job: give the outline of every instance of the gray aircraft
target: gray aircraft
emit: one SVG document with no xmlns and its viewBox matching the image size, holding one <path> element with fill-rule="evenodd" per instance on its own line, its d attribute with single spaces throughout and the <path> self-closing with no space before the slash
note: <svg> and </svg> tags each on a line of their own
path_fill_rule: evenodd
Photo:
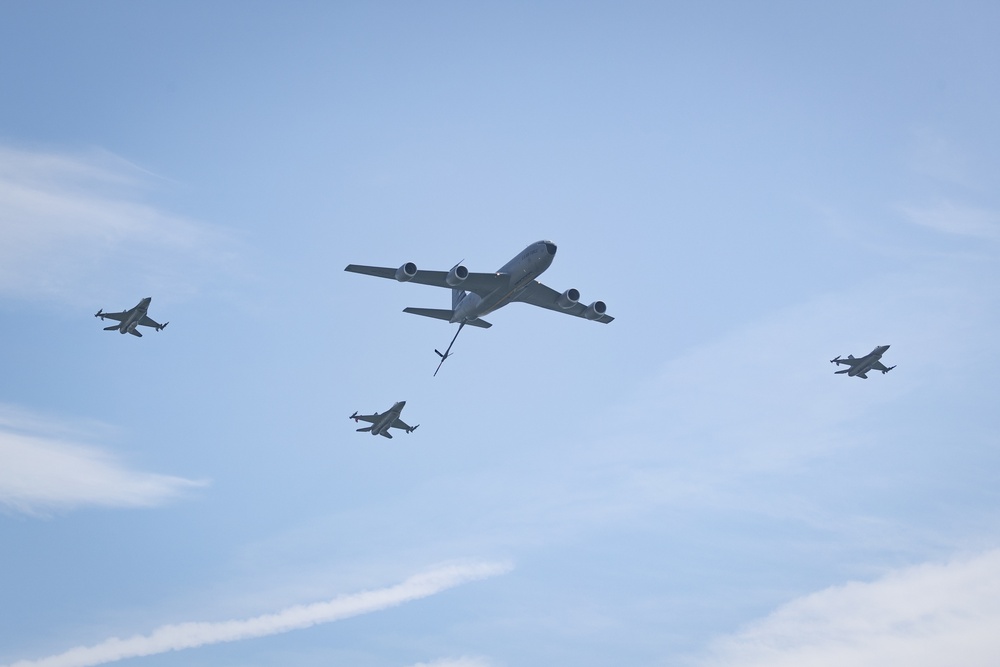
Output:
<svg viewBox="0 0 1000 667">
<path fill-rule="evenodd" d="M 362 421 L 373 424 L 370 426 L 357 429 L 358 432 L 369 432 L 373 435 L 381 435 L 392 440 L 392 436 L 389 432 L 390 427 L 404 430 L 408 434 L 413 432 L 418 428 L 419 424 L 411 427 L 400 419 L 400 415 L 406 403 L 405 401 L 398 401 L 389 410 L 381 414 L 377 413 L 370 415 L 358 415 L 356 411 L 350 418 L 355 420 L 355 422 Z"/>
<path fill-rule="evenodd" d="M 145 297 L 134 307 L 125 311 L 114 313 L 106 313 L 100 310 L 94 315 L 103 319 L 117 320 L 119 324 L 107 327 L 103 330 L 117 330 L 122 334 L 129 333 L 138 337 L 142 337 L 141 333 L 135 329 L 139 326 L 151 327 L 159 331 L 165 328 L 169 322 L 161 325 L 148 317 L 147 312 L 152 297 Z"/>
<path fill-rule="evenodd" d="M 413 262 L 406 262 L 398 268 L 376 267 L 350 264 L 345 271 L 451 289 L 452 293 L 452 309 L 405 308 L 404 312 L 443 320 L 460 325 L 446 352 L 435 351 L 441 358 L 438 368 L 448 356 L 457 336 L 465 325 L 487 328 L 493 326 L 482 317 L 512 302 L 521 302 L 603 323 L 610 323 L 614 318 L 606 313 L 606 304 L 599 300 L 586 305 L 579 302 L 580 292 L 573 287 L 560 293 L 535 280 L 552 264 L 557 248 L 553 242 L 543 240 L 530 245 L 494 273 L 471 273 L 461 262 L 447 271 L 435 271 L 419 270 Z"/>
<path fill-rule="evenodd" d="M 859 358 L 854 358 L 852 354 L 846 359 L 841 359 L 839 356 L 829 361 L 838 365 L 844 364 L 849 366 L 849 368 L 834 372 L 837 374 L 846 374 L 850 377 L 856 376 L 867 380 L 867 373 L 873 370 L 881 371 L 884 375 L 897 366 L 886 367 L 880 360 L 883 354 L 889 349 L 889 345 L 877 346 L 871 353 Z"/>
</svg>

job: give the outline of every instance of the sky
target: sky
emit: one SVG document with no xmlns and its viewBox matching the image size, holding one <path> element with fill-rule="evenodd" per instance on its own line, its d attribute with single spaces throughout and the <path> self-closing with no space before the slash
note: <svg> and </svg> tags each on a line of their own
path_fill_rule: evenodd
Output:
<svg viewBox="0 0 1000 667">
<path fill-rule="evenodd" d="M 1000 301 L 1000 49 L 995 2 L 482 3 L 42 2 L 0 5 L 0 667 L 213 666 L 503 667 L 556 664 L 709 667 L 993 664 L 1000 649 L 1000 413 L 995 409 Z M 402 313 L 404 306 L 448 308 L 447 291 L 346 273 L 347 263 L 492 271 L 541 238 L 559 244 L 544 284 L 607 302 L 608 326 L 516 303 L 489 315 L 493 328 L 464 330 L 439 375 L 431 376 L 455 326 Z M 124 310 L 151 295 L 150 317 L 171 326 L 137 338 L 104 331 L 94 312 Z M 416 432 L 387 440 L 356 432 L 350 413 L 383 411 L 400 399 Z M 827 361 L 885 344 L 891 373 L 848 379 Z"/>
</svg>

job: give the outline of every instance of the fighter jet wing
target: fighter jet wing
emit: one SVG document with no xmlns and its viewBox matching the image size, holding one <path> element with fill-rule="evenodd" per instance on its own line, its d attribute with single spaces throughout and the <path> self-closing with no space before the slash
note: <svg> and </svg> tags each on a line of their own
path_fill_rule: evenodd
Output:
<svg viewBox="0 0 1000 667">
<path fill-rule="evenodd" d="M 457 287 L 479 294 L 481 296 L 485 296 L 502 287 L 506 287 L 509 280 L 509 274 L 493 273 L 470 273 L 467 278 Z M 447 271 L 417 270 L 416 274 L 408 282 L 450 289 L 453 287 L 446 282 Z M 345 271 L 396 280 L 397 268 L 357 265 L 351 264 L 346 267 Z"/>
<path fill-rule="evenodd" d="M 375 423 L 379 416 L 378 414 L 372 415 L 359 415 L 355 413 L 350 418 L 356 421 L 363 421 L 369 423 Z"/>
<path fill-rule="evenodd" d="M 408 431 L 412 430 L 411 427 L 401 420 L 402 419 L 397 418 L 393 423 L 391 427 L 401 429 Z"/>
<path fill-rule="evenodd" d="M 579 302 L 568 308 L 563 308 L 558 303 L 561 294 L 537 281 L 534 281 L 512 300 L 544 308 L 558 312 L 584 318 L 589 306 Z M 614 320 L 612 316 L 605 314 L 595 320 L 604 323 L 609 323 Z"/>
<path fill-rule="evenodd" d="M 148 315 L 143 315 L 139 322 L 140 325 L 154 328 L 158 329 L 162 329 L 165 325 L 161 325 L 147 316 Z"/>
<path fill-rule="evenodd" d="M 102 311 L 97 314 L 98 317 L 112 319 L 120 322 L 126 319 L 130 315 L 130 311 L 126 311 L 114 313 L 106 313 Z"/>
</svg>

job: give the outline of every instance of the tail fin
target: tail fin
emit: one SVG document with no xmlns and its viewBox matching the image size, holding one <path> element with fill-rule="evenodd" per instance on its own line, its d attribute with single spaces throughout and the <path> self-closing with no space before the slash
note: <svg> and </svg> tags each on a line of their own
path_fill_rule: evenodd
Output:
<svg viewBox="0 0 1000 667">
<path fill-rule="evenodd" d="M 450 322 L 454 312 L 450 310 L 408 307 L 403 309 L 403 312 L 444 320 Z M 465 322 L 465 324 L 481 328 L 490 328 L 492 324 L 479 318 Z"/>
<path fill-rule="evenodd" d="M 454 310 L 436 309 L 422 308 L 406 307 L 403 312 L 424 316 L 447 321 L 450 321 L 454 313 Z"/>
<path fill-rule="evenodd" d="M 452 309 L 453 311 L 458 308 L 458 306 L 467 294 L 465 290 L 458 288 L 452 288 Z"/>
</svg>

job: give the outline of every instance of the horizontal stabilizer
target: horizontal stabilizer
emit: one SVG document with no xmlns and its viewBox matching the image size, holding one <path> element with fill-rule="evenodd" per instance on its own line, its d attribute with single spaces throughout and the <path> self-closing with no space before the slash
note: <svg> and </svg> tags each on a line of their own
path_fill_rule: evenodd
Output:
<svg viewBox="0 0 1000 667">
<path fill-rule="evenodd" d="M 380 432 L 380 436 L 381 435 L 389 439 L 392 439 L 393 435 L 389 434 L 387 430 L 383 430 L 385 431 Z"/>
<path fill-rule="evenodd" d="M 104 330 L 107 331 L 115 330 L 119 329 L 120 325 L 116 324 L 108 327 L 105 327 Z"/>
<path fill-rule="evenodd" d="M 438 319 L 446 321 L 450 321 L 454 311 L 452 310 L 406 307 L 402 312 Z"/>
<path fill-rule="evenodd" d="M 356 429 L 357 432 L 369 432 L 372 430 L 373 426 L 370 426 L 362 428 Z"/>
<path fill-rule="evenodd" d="M 129 329 L 128 332 L 129 333 L 137 337 L 142 337 L 141 333 L 134 329 Z"/>
<path fill-rule="evenodd" d="M 453 310 L 423 308 L 407 307 L 402 311 L 408 313 L 438 319 L 450 322 L 454 312 Z M 482 328 L 490 328 L 492 324 L 477 318 L 466 322 L 466 324 Z"/>
<path fill-rule="evenodd" d="M 843 369 L 845 370 L 840 370 L 835 372 L 835 374 L 844 374 L 849 373 L 850 369 Z"/>
</svg>

